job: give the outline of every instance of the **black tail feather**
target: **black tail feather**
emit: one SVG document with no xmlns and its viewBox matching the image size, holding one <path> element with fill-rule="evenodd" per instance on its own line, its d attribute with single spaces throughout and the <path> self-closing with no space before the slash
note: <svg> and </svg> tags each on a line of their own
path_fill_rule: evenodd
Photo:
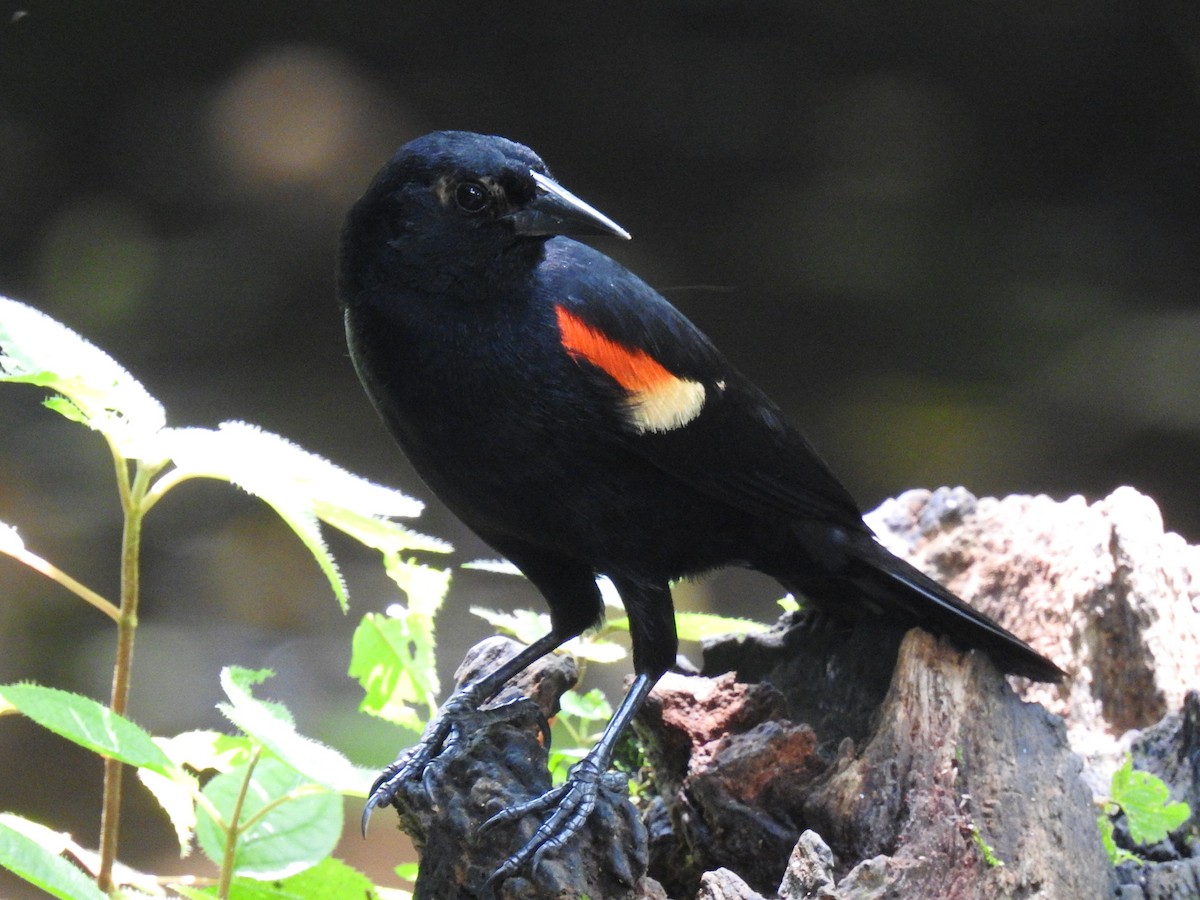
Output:
<svg viewBox="0 0 1200 900">
<path fill-rule="evenodd" d="M 1003 671 L 1042 682 L 1059 683 L 1066 674 L 1055 664 L 1037 652 L 1025 642 L 956 596 L 942 585 L 872 541 L 871 549 L 862 551 L 868 571 L 855 579 L 886 610 L 894 610 L 898 606 L 911 616 L 915 624 L 948 637 L 965 648 L 985 651 Z"/>
</svg>

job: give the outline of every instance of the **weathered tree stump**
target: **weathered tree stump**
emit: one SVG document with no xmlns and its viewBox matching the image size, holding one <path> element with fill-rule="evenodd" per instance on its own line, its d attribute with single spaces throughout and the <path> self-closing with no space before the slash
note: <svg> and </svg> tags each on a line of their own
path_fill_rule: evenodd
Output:
<svg viewBox="0 0 1200 900">
<path fill-rule="evenodd" d="M 569 656 L 553 655 L 544 658 L 511 682 L 469 727 L 465 745 L 438 758 L 429 795 L 421 784 L 407 784 L 398 799 L 401 828 L 412 838 L 422 858 L 415 893 L 417 900 L 471 900 L 483 896 L 484 883 L 508 855 L 519 849 L 540 823 L 535 817 L 480 832 L 480 826 L 497 812 L 541 795 L 551 787 L 546 750 L 540 742 L 540 714 L 549 717 L 557 712 L 559 697 L 578 680 L 575 663 Z M 665 900 L 643 876 L 646 868 L 646 831 L 623 786 L 602 792 L 584 834 L 559 853 L 547 856 L 532 879 L 518 875 L 499 885 L 497 900 L 567 900 L 585 897 L 619 900 Z M 490 638 L 472 649 L 455 676 L 460 684 L 518 652 L 521 645 L 506 638 Z M 511 707 L 498 716 L 493 708 L 523 696 L 535 702 Z"/>
<path fill-rule="evenodd" d="M 1081 764 L 1069 748 L 1061 721 L 1037 705 L 1021 702 L 985 655 L 964 654 L 918 630 L 911 631 L 901 645 L 890 689 L 875 711 L 875 726 L 860 743 L 845 737 L 831 756 L 817 751 L 824 743 L 812 729 L 783 718 L 785 696 L 820 695 L 840 677 L 842 654 L 861 654 L 861 638 L 791 624 L 788 630 L 821 640 L 810 655 L 827 660 L 830 675 L 797 683 L 776 680 L 793 670 L 786 660 L 765 676 L 772 685 L 678 676 L 665 680 L 639 724 L 677 836 L 688 846 L 685 854 L 655 844 L 651 872 L 675 896 L 694 896 L 704 871 L 726 866 L 759 893 L 775 895 L 794 848 L 805 830 L 819 834 L 837 862 L 823 871 L 829 896 L 966 897 L 1048 896 L 1095 897 L 1111 894 L 1116 880 L 1103 852 L 1089 793 L 1079 777 Z M 737 642 L 748 659 L 765 657 L 756 639 Z M 680 857 L 693 861 L 690 872 L 677 868 Z M 684 760 L 678 749 L 690 740 L 692 753 Z"/>
<path fill-rule="evenodd" d="M 1125 752 L 1132 750 L 1136 765 L 1165 779 L 1173 797 L 1200 809 L 1200 696 L 1190 693 L 1200 671 L 1200 550 L 1164 532 L 1152 502 L 1126 488 L 1095 504 L 1024 497 L 977 500 L 962 489 L 908 493 L 867 517 L 888 545 L 1035 645 L 1069 673 L 1067 685 L 1051 687 L 1003 677 L 983 654 L 964 654 L 944 641 L 867 619 L 852 627 L 807 613 L 789 615 L 768 635 L 714 642 L 705 648 L 704 677 L 667 675 L 635 723 L 647 752 L 655 795 L 638 814 L 621 790 L 607 795 L 579 841 L 546 859 L 536 878 L 513 878 L 502 887 L 499 897 L 685 900 L 918 897 L 1182 898 L 1200 895 L 1200 847 L 1188 823 L 1160 845 L 1137 849 L 1151 865 L 1111 867 L 1100 845 L 1095 799 Z M 402 799 L 402 824 L 423 851 L 418 898 L 474 898 L 489 873 L 533 831 L 533 820 L 480 835 L 477 827 L 497 810 L 541 794 L 549 785 L 536 715 L 483 717 L 460 753 L 441 761 L 433 800 L 412 789 Z M 522 681 L 547 716 L 575 675 L 555 656 Z M 1129 839 L 1117 818 L 1117 841 Z"/>
</svg>

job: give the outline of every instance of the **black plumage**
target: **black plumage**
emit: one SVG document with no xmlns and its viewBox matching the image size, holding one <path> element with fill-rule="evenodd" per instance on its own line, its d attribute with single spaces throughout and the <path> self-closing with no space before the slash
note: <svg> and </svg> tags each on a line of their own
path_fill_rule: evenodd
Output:
<svg viewBox="0 0 1200 900">
<path fill-rule="evenodd" d="M 507 861 L 498 874 L 508 874 L 582 826 L 620 730 L 677 654 L 669 581 L 724 566 L 747 566 L 764 572 L 833 615 L 880 614 L 929 629 L 987 653 L 1006 671 L 1040 680 L 1059 681 L 1060 670 L 1017 638 L 884 549 L 872 536 L 851 496 L 771 400 L 728 363 L 699 330 L 649 285 L 611 259 L 565 234 L 628 234 L 557 185 L 533 151 L 503 138 L 439 131 L 406 144 L 382 170 L 347 217 L 340 248 L 338 284 L 352 359 L 370 398 L 417 471 L 453 512 L 529 577 L 550 606 L 553 632 L 512 663 L 450 699 L 415 751 L 383 774 L 367 809 L 391 801 L 398 781 L 418 775 L 452 737 L 456 716 L 486 700 L 521 666 L 598 622 L 603 611 L 595 577 L 610 576 L 630 617 L 636 681 L 595 752 L 577 767 L 568 783 L 526 810 L 550 813 L 532 842 Z"/>
</svg>

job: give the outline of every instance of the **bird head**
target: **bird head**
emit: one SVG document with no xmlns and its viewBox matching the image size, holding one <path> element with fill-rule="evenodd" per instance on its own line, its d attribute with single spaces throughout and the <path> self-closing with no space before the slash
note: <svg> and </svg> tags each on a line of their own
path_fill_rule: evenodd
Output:
<svg viewBox="0 0 1200 900">
<path fill-rule="evenodd" d="M 629 239 L 628 232 L 554 181 L 540 158 L 527 147 L 503 138 L 458 131 L 433 132 L 405 144 L 380 172 L 348 215 L 342 238 L 338 286 L 344 302 L 361 290 L 388 283 L 439 293 L 466 276 L 484 270 L 494 279 L 537 262 L 546 238 L 557 235 L 608 235 Z"/>
</svg>

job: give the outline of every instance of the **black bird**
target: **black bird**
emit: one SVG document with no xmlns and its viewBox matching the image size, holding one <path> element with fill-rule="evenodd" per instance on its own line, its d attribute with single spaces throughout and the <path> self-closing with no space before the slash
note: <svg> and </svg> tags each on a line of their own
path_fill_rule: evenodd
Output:
<svg viewBox="0 0 1200 900">
<path fill-rule="evenodd" d="M 552 630 L 516 658 L 450 696 L 416 748 L 387 769 L 374 787 L 363 815 L 392 801 L 401 782 L 419 776 L 453 736 L 458 722 L 527 665 L 600 621 L 603 607 L 595 578 L 608 575 L 628 611 L 636 679 L 596 747 L 572 771 L 568 782 L 530 804 L 500 814 L 506 820 L 537 812 L 547 816 L 532 840 L 503 863 L 493 879 L 504 877 L 578 832 L 590 812 L 619 735 L 678 651 L 669 581 L 724 566 L 746 566 L 766 573 L 816 606 L 837 615 L 878 614 L 949 636 L 964 647 L 985 650 L 1004 671 L 1043 681 L 1059 681 L 1064 673 L 1032 648 L 878 544 L 849 493 L 770 399 L 733 367 L 694 325 L 646 283 L 610 258 L 564 235 L 630 235 L 552 180 L 542 160 L 527 147 L 502 138 L 463 132 L 436 132 L 402 146 L 349 213 L 341 238 L 338 283 L 351 357 L 369 397 L 419 474 L 454 513 L 527 576 L 549 603 Z"/>
</svg>

